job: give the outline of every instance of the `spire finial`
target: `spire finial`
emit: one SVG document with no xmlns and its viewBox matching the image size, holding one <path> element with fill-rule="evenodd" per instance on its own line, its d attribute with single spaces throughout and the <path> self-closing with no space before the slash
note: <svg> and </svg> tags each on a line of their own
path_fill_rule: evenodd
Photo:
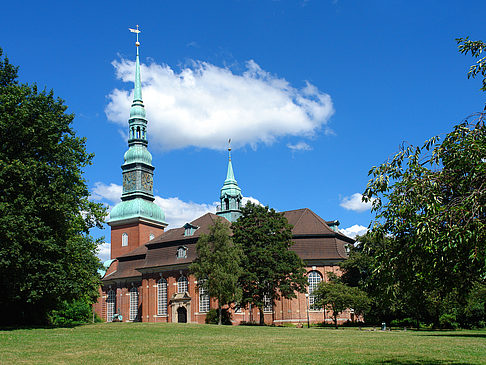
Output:
<svg viewBox="0 0 486 365">
<path fill-rule="evenodd" d="M 136 42 L 135 44 L 137 48 L 137 55 L 138 53 L 138 47 L 140 46 L 139 39 L 139 34 L 141 31 L 139 29 L 139 25 L 136 25 L 136 29 L 129 28 L 130 32 L 135 33 L 136 33 Z"/>
<path fill-rule="evenodd" d="M 229 157 L 229 161 L 231 161 L 231 137 L 228 141 L 228 147 Z"/>
</svg>

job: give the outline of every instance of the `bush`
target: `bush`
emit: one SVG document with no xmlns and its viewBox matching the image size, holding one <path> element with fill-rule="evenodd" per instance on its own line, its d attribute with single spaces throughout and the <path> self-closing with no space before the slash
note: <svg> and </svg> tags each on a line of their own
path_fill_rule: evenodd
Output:
<svg viewBox="0 0 486 365">
<path fill-rule="evenodd" d="M 206 315 L 205 323 L 208 324 L 218 324 L 218 310 L 216 309 L 210 309 L 210 310 Z M 231 313 L 226 309 L 222 309 L 222 324 L 225 325 L 230 325 L 232 324 L 231 319 Z"/>
<path fill-rule="evenodd" d="M 58 309 L 51 311 L 49 315 L 49 323 L 54 326 L 72 326 L 90 322 L 92 319 L 92 308 L 91 304 L 86 301 L 82 300 L 76 300 L 72 302 L 63 301 Z"/>
<path fill-rule="evenodd" d="M 390 327 L 410 327 L 408 328 L 416 327 L 416 320 L 412 318 L 405 318 L 401 319 L 396 319 L 391 321 L 390 323 Z"/>
<path fill-rule="evenodd" d="M 447 313 L 446 314 L 442 314 L 439 318 L 439 323 L 441 328 L 446 329 L 455 329 L 459 327 L 459 326 L 456 319 L 456 314 Z"/>
</svg>

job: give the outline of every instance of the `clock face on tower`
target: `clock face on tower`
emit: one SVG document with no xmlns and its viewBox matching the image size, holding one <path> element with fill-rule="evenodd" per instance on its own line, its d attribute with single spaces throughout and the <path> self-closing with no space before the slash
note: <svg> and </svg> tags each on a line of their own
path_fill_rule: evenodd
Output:
<svg viewBox="0 0 486 365">
<path fill-rule="evenodd" d="M 124 191 L 128 191 L 135 190 L 136 184 L 136 175 L 134 171 L 130 171 L 132 172 L 128 172 L 123 175 L 123 187 Z"/>
<path fill-rule="evenodd" d="M 141 183 L 142 189 L 143 189 L 148 192 L 152 192 L 153 184 L 153 178 L 151 174 L 143 172 L 141 178 Z"/>
</svg>

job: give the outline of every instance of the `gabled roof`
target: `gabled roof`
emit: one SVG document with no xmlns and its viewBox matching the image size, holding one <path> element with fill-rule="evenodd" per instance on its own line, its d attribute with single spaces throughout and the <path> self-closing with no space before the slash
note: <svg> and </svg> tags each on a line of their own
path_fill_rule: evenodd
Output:
<svg viewBox="0 0 486 365">
<path fill-rule="evenodd" d="M 335 236 L 348 243 L 354 243 L 353 239 L 346 236 L 339 232 L 335 231 L 328 226 L 327 222 L 311 210 L 306 208 L 282 212 L 287 219 L 289 223 L 293 226 L 292 233 L 294 236 L 307 235 L 305 236 L 322 235 L 330 235 Z"/>
<path fill-rule="evenodd" d="M 169 230 L 142 246 L 135 249 L 129 253 L 118 257 L 118 267 L 116 271 L 108 276 L 104 280 L 141 277 L 141 272 L 145 269 L 183 265 L 188 265 L 196 259 L 196 244 L 199 237 L 203 234 L 209 233 L 209 228 L 217 220 L 226 219 L 212 213 L 208 213 L 190 222 L 190 226 L 198 227 L 191 236 L 184 236 L 185 226 Z M 345 244 L 354 243 L 354 240 L 330 228 L 325 221 L 309 208 L 281 212 L 292 226 L 293 242 L 291 249 L 299 255 L 303 260 L 311 261 L 327 261 L 336 262 L 347 258 Z M 177 251 L 179 247 L 186 247 L 186 258 L 177 258 Z"/>
<path fill-rule="evenodd" d="M 209 226 L 213 225 L 216 220 L 226 219 L 215 214 L 211 213 L 207 213 L 202 216 L 190 222 L 190 225 L 194 227 L 198 227 L 192 236 L 185 236 L 184 234 L 185 230 L 184 226 L 182 227 L 171 229 L 167 231 L 150 241 L 150 242 L 145 245 L 151 248 L 151 247 L 156 246 L 160 246 L 160 244 L 183 240 L 192 240 L 198 237 L 202 234 L 209 234 Z"/>
</svg>

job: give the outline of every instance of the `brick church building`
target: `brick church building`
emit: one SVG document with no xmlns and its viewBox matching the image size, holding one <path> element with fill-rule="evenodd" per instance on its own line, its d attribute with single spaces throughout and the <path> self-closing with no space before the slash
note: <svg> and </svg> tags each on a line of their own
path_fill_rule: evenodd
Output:
<svg viewBox="0 0 486 365">
<path fill-rule="evenodd" d="M 201 234 L 209 233 L 209 228 L 218 218 L 233 222 L 239 217 L 242 200 L 241 190 L 234 176 L 231 155 L 228 162 L 227 175 L 220 193 L 220 205 L 216 214 L 208 213 L 178 228 L 166 230 L 165 213 L 154 203 L 153 182 L 154 168 L 151 155 L 147 148 L 147 119 L 142 99 L 139 58 L 139 44 L 137 40 L 134 98 L 130 110 L 128 143 L 129 147 L 125 154 L 122 167 L 123 183 L 122 201 L 111 210 L 109 224 L 111 228 L 111 261 L 103 278 L 98 302 L 94 306 L 96 313 L 105 321 L 112 321 L 115 314 L 121 315 L 123 321 L 204 323 L 208 309 L 218 307 L 209 294 L 197 286 L 197 279 L 189 272 L 188 267 L 196 257 L 196 243 Z M 305 263 L 308 277 L 308 293 L 299 293 L 295 299 L 282 299 L 273 303 L 269 299 L 264 308 L 265 323 L 271 324 L 318 322 L 332 322 L 332 312 L 315 306 L 312 292 L 322 280 L 327 280 L 327 272 L 339 273 L 338 263 L 347 258 L 346 246 L 355 242 L 338 231 L 339 221 L 325 221 L 308 208 L 281 212 L 292 226 L 293 244 L 291 249 L 297 253 Z M 260 321 L 258 308 L 230 308 L 235 325 L 244 321 Z M 339 323 L 354 319 L 354 315 L 350 309 L 338 316 Z"/>
</svg>

